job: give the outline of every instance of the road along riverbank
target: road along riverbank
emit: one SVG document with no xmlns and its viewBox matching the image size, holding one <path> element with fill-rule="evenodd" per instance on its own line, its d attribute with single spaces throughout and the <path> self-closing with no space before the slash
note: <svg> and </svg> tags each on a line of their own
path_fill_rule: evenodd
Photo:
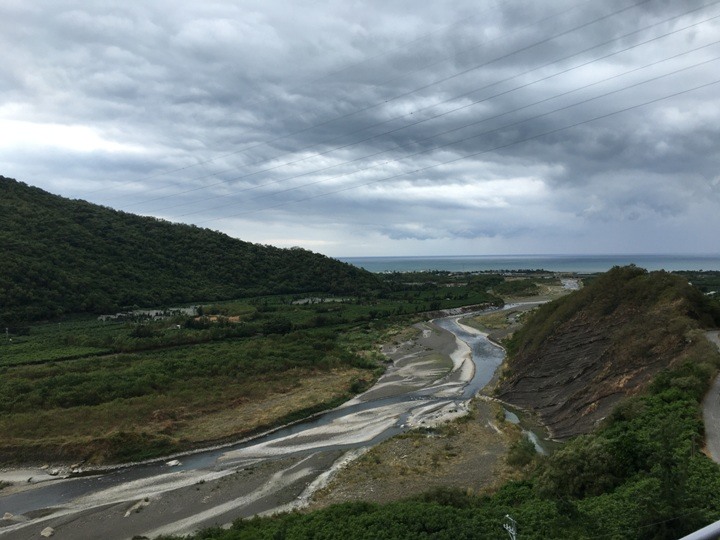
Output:
<svg viewBox="0 0 720 540">
<path fill-rule="evenodd" d="M 711 459 L 717 463 L 720 463 L 720 375 L 718 375 L 705 396 L 702 404 L 703 410 L 703 419 L 705 430 L 705 434 L 706 452 Z M 720 331 L 706 332 L 707 339 L 713 343 L 720 349 Z"/>
</svg>

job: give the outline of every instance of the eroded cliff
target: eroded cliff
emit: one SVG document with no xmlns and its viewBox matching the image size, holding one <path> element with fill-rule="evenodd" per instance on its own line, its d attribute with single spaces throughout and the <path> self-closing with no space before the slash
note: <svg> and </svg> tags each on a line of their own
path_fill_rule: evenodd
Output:
<svg viewBox="0 0 720 540">
<path fill-rule="evenodd" d="M 510 358 L 496 391 L 497 396 L 508 403 L 536 413 L 555 438 L 562 439 L 591 431 L 623 397 L 636 394 L 644 389 L 658 372 L 686 360 L 690 343 L 701 326 L 713 324 L 717 314 L 701 294 L 680 277 L 663 272 L 649 272 L 632 266 L 614 269 L 594 280 L 583 289 L 539 309 L 508 343 Z"/>
</svg>

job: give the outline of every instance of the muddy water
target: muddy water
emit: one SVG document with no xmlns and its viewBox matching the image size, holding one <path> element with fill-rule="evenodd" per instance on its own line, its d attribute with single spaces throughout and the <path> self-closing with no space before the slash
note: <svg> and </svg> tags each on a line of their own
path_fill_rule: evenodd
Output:
<svg viewBox="0 0 720 540">
<path fill-rule="evenodd" d="M 188 483 L 214 479 L 245 467 L 290 457 L 341 451 L 374 445 L 406 430 L 410 418 L 421 424 L 428 415 L 440 415 L 445 410 L 454 411 L 486 385 L 503 359 L 504 352 L 480 334 L 470 332 L 457 324 L 458 315 L 434 321 L 437 326 L 454 334 L 470 348 L 474 372 L 469 382 L 454 372 L 421 388 L 403 394 L 366 401 L 352 400 L 349 404 L 323 414 L 311 420 L 280 429 L 272 433 L 249 441 L 179 457 L 180 465 L 170 468 L 165 461 L 121 467 L 96 476 L 82 477 L 50 482 L 27 491 L 0 497 L 0 514 L 7 512 L 19 515 L 60 507 L 72 512 L 74 508 L 87 510 L 88 506 L 100 508 L 104 504 L 133 500 L 141 493 L 168 493 Z M 0 538 L 11 529 L 21 532 L 17 527 L 0 527 Z"/>
</svg>

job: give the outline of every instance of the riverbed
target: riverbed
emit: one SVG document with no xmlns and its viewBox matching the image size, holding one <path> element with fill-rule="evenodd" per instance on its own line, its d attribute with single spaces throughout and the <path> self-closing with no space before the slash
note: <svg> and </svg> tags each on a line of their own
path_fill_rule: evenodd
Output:
<svg viewBox="0 0 720 540">
<path fill-rule="evenodd" d="M 394 362 L 373 388 L 340 407 L 314 418 L 254 439 L 165 461 L 123 467 L 88 477 L 58 479 L 41 470 L 13 471 L 15 483 L 27 474 L 24 487 L 30 488 L 0 495 L 0 537 L 6 539 L 37 537 L 44 528 L 51 527 L 57 538 L 127 538 L 135 535 L 184 534 L 204 527 L 225 525 L 237 518 L 302 506 L 334 471 L 376 444 L 413 427 L 434 425 L 465 414 L 470 399 L 490 381 L 504 357 L 503 351 L 479 332 L 458 323 L 458 315 L 418 325 L 419 336 L 404 348 L 401 343 L 389 356 Z M 437 354 L 452 359 L 452 368 L 441 368 Z"/>
</svg>

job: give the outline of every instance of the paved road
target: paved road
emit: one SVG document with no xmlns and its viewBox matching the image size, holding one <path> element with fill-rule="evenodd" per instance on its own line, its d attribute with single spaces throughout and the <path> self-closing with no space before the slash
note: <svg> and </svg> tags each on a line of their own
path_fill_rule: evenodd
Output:
<svg viewBox="0 0 720 540">
<path fill-rule="evenodd" d="M 720 375 L 718 375 L 703 401 L 703 418 L 705 429 L 706 441 L 706 445 L 709 455 L 715 462 L 720 463 Z M 709 340 L 714 343 L 720 348 L 720 331 L 713 331 L 706 334 Z"/>
</svg>

